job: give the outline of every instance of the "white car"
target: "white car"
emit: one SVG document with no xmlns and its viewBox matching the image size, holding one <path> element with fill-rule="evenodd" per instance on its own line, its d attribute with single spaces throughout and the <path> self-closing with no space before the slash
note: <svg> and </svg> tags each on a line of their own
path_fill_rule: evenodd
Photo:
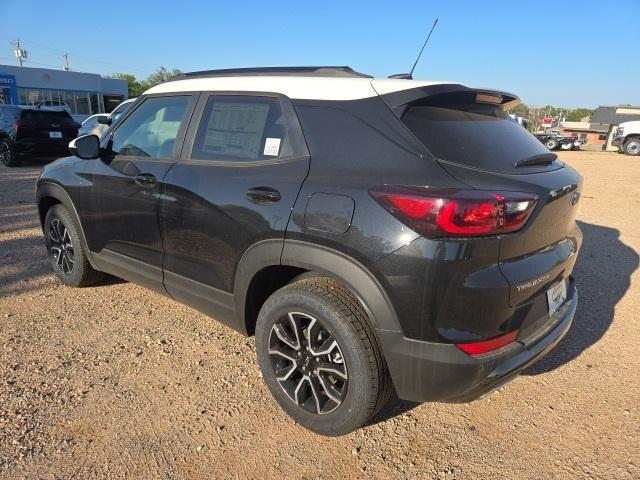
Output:
<svg viewBox="0 0 640 480">
<path fill-rule="evenodd" d="M 110 114 L 104 113 L 92 115 L 82 122 L 81 127 L 78 132 L 79 136 L 91 134 L 94 134 L 101 137 L 110 125 L 116 121 L 122 113 L 126 111 L 137 98 L 131 98 L 133 99 L 128 99 L 119 104 Z"/>
</svg>

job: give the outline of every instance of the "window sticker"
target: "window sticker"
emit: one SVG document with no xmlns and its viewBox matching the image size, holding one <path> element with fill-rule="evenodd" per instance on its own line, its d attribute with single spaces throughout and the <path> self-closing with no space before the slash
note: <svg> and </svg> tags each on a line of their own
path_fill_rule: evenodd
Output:
<svg viewBox="0 0 640 480">
<path fill-rule="evenodd" d="M 279 138 L 271 138 L 267 137 L 265 141 L 264 151 L 263 154 L 269 156 L 278 156 L 280 147 L 281 139 Z"/>
<path fill-rule="evenodd" d="M 207 126 L 202 151 L 208 154 L 219 154 L 236 157 L 254 159 L 258 159 L 260 146 L 270 107 L 268 104 L 219 101 L 214 104 Z"/>
</svg>

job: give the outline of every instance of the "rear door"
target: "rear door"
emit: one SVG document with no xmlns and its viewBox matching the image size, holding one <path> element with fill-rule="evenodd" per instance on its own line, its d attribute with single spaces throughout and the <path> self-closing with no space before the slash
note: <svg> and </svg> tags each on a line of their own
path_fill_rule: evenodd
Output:
<svg viewBox="0 0 640 480">
<path fill-rule="evenodd" d="M 165 176 L 179 155 L 188 121 L 195 104 L 195 96 L 188 94 L 149 96 L 112 129 L 101 144 L 103 151 L 101 158 L 89 161 L 83 175 L 90 186 L 83 189 L 84 194 L 79 206 L 88 245 L 99 261 L 106 262 L 105 270 L 149 287 L 162 290 L 162 265 L 163 255 L 161 234 L 158 215 L 159 201 Z"/>
<path fill-rule="evenodd" d="M 233 290 L 234 275 L 239 259 L 249 246 L 265 239 L 283 240 L 290 213 L 309 168 L 309 157 L 295 113 L 288 99 L 277 95 L 261 95 L 212 94 L 202 95 L 190 126 L 181 160 L 167 174 L 161 199 L 161 214 L 165 253 L 164 266 L 165 287 L 173 297 L 218 317 L 223 322 L 225 317 L 215 310 L 215 299 Z"/>
</svg>

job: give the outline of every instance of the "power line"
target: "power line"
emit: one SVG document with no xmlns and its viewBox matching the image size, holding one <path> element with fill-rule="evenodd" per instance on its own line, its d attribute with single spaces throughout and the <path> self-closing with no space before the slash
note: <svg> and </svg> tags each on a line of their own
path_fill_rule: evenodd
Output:
<svg viewBox="0 0 640 480">
<path fill-rule="evenodd" d="M 104 61 L 88 57 L 64 50 L 53 47 L 31 40 L 22 38 L 23 40 L 30 44 L 32 44 L 44 49 L 54 52 L 61 53 L 84 60 L 89 62 L 98 63 L 120 69 L 120 68 L 131 71 L 135 71 L 139 73 L 146 73 L 139 69 Z M 2 35 L 3 38 L 10 39 L 9 37 Z M 37 63 L 35 62 L 30 62 L 31 63 Z"/>
</svg>

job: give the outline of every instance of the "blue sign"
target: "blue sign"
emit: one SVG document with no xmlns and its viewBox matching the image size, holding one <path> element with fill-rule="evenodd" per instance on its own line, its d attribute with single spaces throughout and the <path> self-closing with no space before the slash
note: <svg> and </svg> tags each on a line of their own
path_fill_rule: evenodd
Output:
<svg viewBox="0 0 640 480">
<path fill-rule="evenodd" d="M 8 90 L 11 105 L 12 104 L 18 104 L 18 98 L 15 77 L 14 75 L 4 74 L 0 73 L 0 88 L 6 92 Z"/>
</svg>

